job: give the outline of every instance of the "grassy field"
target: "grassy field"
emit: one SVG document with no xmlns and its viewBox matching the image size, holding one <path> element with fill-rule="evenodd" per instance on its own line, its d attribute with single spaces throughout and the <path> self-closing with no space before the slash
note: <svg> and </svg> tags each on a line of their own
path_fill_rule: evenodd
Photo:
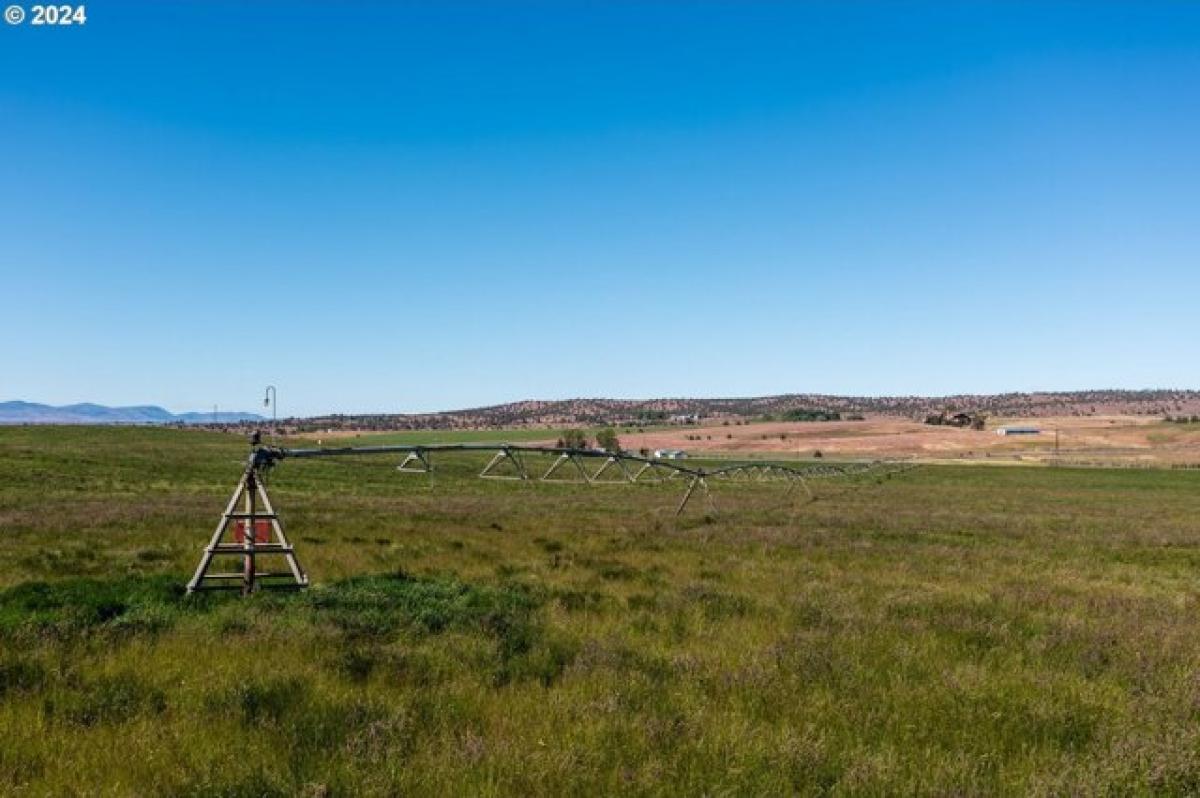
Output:
<svg viewBox="0 0 1200 798">
<path fill-rule="evenodd" d="M 12 428 L 0 436 L 0 794 L 200 795 L 883 794 L 1194 794 L 1200 790 L 1200 551 L 1197 547 L 1200 472 L 924 466 L 881 482 L 818 484 L 816 501 L 766 485 L 717 487 L 718 516 L 671 517 L 680 485 L 624 487 L 498 483 L 473 479 L 479 460 L 445 459 L 434 479 L 396 473 L 385 459 L 282 463 L 269 486 L 316 586 L 305 593 L 185 598 L 181 591 L 239 473 L 247 449 L 241 440 L 209 433 L 140 429 Z"/>
<path fill-rule="evenodd" d="M 365 432 L 350 434 L 324 435 L 314 433 L 302 437 L 314 442 L 320 438 L 325 446 L 374 445 L 407 445 L 463 443 L 526 443 L 542 441 L 552 444 L 563 434 L 564 429 L 521 429 L 463 430 L 419 430 L 388 432 Z M 658 426 L 635 427 L 617 426 L 615 431 L 627 437 L 626 448 L 636 447 L 638 429 L 650 432 L 673 428 Z M 600 427 L 584 428 L 584 432 L 593 442 Z M 284 439 L 282 445 L 295 445 L 296 438 L 289 437 Z"/>
<path fill-rule="evenodd" d="M 533 441 L 553 441 L 561 434 L 561 430 L 551 429 L 500 429 L 496 430 L 419 430 L 388 432 L 365 432 L 349 434 L 336 434 L 323 436 L 318 432 L 304 437 L 314 440 L 322 439 L 324 444 L 329 446 L 350 445 L 409 445 L 443 443 L 485 442 L 502 443 L 521 443 Z M 291 445 L 295 438 L 288 437 L 285 445 Z"/>
</svg>

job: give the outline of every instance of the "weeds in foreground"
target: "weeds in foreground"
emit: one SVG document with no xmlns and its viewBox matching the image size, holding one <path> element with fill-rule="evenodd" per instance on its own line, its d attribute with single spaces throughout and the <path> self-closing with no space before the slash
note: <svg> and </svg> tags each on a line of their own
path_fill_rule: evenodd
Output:
<svg viewBox="0 0 1200 798">
<path fill-rule="evenodd" d="M 432 485 L 365 464 L 284 466 L 271 487 L 317 586 L 304 593 L 184 596 L 182 586 L 235 475 L 241 443 L 199 433 L 155 430 L 0 431 L 0 794 L 276 795 L 503 794 L 979 794 L 1194 794 L 1200 787 L 1200 597 L 1194 517 L 1200 474 L 934 467 L 782 508 L 771 489 L 747 486 L 717 495 L 718 515 L 670 521 L 671 487 L 502 486 L 472 480 L 472 463 L 449 460 Z"/>
</svg>

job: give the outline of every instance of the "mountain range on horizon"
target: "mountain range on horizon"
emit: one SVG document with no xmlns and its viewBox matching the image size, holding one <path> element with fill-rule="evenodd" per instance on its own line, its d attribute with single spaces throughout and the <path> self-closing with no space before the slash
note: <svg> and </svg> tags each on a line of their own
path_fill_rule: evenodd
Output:
<svg viewBox="0 0 1200 798">
<path fill-rule="evenodd" d="M 159 406 L 149 405 L 113 407 L 92 403 L 81 403 L 59 406 L 19 401 L 0 402 L 0 424 L 177 424 L 234 423 L 263 420 L 261 415 L 238 411 L 173 413 Z"/>
<path fill-rule="evenodd" d="M 651 421 L 677 414 L 719 418 L 761 418 L 803 408 L 882 416 L 917 417 L 950 409 L 1002 416 L 1156 415 L 1200 415 L 1200 391 L 1180 389 L 1103 389 L 1073 391 L 925 396 L 850 396 L 798 393 L 754 397 L 664 398 L 643 400 L 592 398 L 557 400 L 531 400 L 430 413 L 380 413 L 324 414 L 279 420 L 281 424 L 298 428 L 394 429 L 460 428 L 624 423 L 629 420 Z M 233 424 L 264 421 L 260 414 L 238 411 L 173 413 L 157 405 L 113 407 L 92 403 L 57 406 L 21 401 L 0 402 L 0 425 L 25 424 Z"/>
</svg>

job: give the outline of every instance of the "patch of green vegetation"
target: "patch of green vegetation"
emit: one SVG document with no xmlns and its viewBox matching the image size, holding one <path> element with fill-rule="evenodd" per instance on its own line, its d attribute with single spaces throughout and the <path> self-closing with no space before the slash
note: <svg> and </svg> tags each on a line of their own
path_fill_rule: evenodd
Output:
<svg viewBox="0 0 1200 798">
<path fill-rule="evenodd" d="M 179 610 L 184 599 L 184 589 L 178 578 L 170 575 L 160 575 L 153 577 L 130 577 L 108 580 L 92 578 L 68 578 L 50 582 L 39 581 L 22 583 L 0 591 L 0 636 L 9 636 L 23 632 L 37 634 L 53 632 L 63 635 L 77 635 L 97 627 L 118 628 L 139 626 L 146 629 L 165 623 Z M 199 604 L 204 599 L 197 597 L 193 602 Z"/>
<path fill-rule="evenodd" d="M 835 421 L 841 419 L 841 414 L 836 411 L 822 409 L 804 408 L 797 408 L 785 412 L 780 415 L 780 420 L 788 422 L 816 422 Z"/>
<path fill-rule="evenodd" d="M 351 634 L 369 637 L 388 637 L 401 628 L 432 633 L 453 629 L 480 629 L 494 631 L 524 625 L 538 602 L 529 589 L 514 585 L 491 588 L 478 588 L 450 579 L 422 580 L 399 573 L 394 575 L 357 577 L 330 587 L 318 588 L 299 594 L 299 598 L 288 597 L 277 599 L 281 603 L 301 603 L 321 619 L 332 623 Z"/>
<path fill-rule="evenodd" d="M 767 484 L 712 485 L 717 514 L 672 517 L 682 484 L 627 486 L 501 483 L 478 480 L 479 457 L 445 456 L 431 477 L 401 474 L 379 459 L 282 463 L 268 485 L 315 586 L 306 592 L 185 596 L 182 588 L 245 460 L 244 440 L 182 429 L 0 429 L 0 794 L 139 794 L 152 795 L 625 794 L 1193 794 L 1200 783 L 1200 691 L 1192 674 L 1200 655 L 1195 519 L 1200 473 L 1185 470 L 923 467 L 888 480 L 811 480 L 816 499 Z"/>
<path fill-rule="evenodd" d="M 507 429 L 455 430 L 418 430 L 387 432 L 365 432 L 324 437 L 319 433 L 308 433 L 304 437 L 308 443 L 315 443 L 319 438 L 325 446 L 421 445 L 428 444 L 476 443 L 522 443 L 536 441 L 553 441 L 562 434 L 563 430 L 556 428 L 522 428 Z M 283 445 L 296 445 L 290 442 Z"/>
</svg>

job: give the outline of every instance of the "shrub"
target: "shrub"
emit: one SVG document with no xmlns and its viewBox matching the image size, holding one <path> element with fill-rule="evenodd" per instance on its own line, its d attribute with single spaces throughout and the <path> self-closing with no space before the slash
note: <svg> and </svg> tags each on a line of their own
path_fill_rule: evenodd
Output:
<svg viewBox="0 0 1200 798">
<path fill-rule="evenodd" d="M 573 428 L 565 430 L 563 434 L 559 440 L 560 448 L 584 449 L 588 448 L 588 439 L 586 434 L 583 430 Z"/>
<path fill-rule="evenodd" d="M 813 421 L 820 422 L 840 420 L 841 416 L 839 412 L 830 410 L 805 408 L 797 408 L 786 412 L 782 416 L 782 420 L 792 422 L 806 422 Z"/>
<path fill-rule="evenodd" d="M 610 428 L 606 428 L 599 431 L 596 436 L 596 442 L 599 447 L 610 453 L 618 453 L 621 451 L 619 438 L 614 430 Z"/>
</svg>

